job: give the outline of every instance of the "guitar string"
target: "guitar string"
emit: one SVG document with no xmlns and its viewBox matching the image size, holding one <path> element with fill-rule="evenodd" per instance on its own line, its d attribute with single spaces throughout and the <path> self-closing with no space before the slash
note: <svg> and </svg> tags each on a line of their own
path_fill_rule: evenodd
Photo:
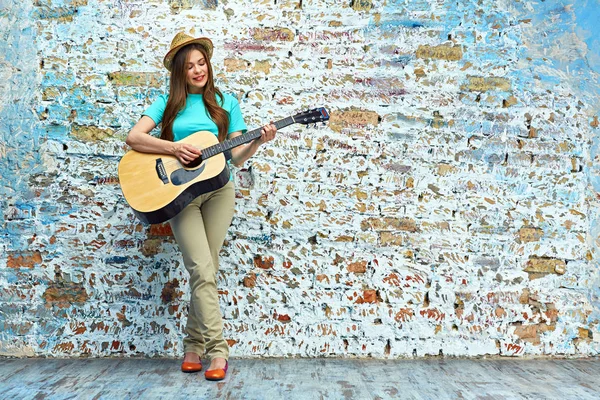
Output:
<svg viewBox="0 0 600 400">
<path fill-rule="evenodd" d="M 238 144 L 236 144 L 228 149 L 218 151 L 211 155 L 212 151 L 209 151 L 209 157 L 210 158 L 233 148 L 241 145 L 247 142 L 243 140 Z M 177 164 L 185 168 L 185 166 L 174 156 L 170 156 L 175 158 L 168 161 L 163 162 L 163 166 Z M 195 148 L 199 150 L 206 150 L 213 149 L 218 146 L 226 142 L 222 142 L 215 145 L 210 146 L 204 149 L 191 145 Z M 239 138 L 246 136 L 251 136 L 254 131 L 250 131 L 244 135 L 239 136 L 233 139 L 228 140 L 231 142 L 235 142 Z M 248 142 L 252 140 L 255 140 L 251 138 Z"/>
<path fill-rule="evenodd" d="M 186 166 L 181 163 L 177 157 L 169 155 L 161 155 L 162 157 L 166 156 L 171 158 L 170 160 L 163 162 L 164 167 L 165 166 L 170 166 L 174 164 L 176 164 L 182 168 L 186 168 Z M 235 145 L 225 150 L 219 150 L 214 154 L 210 154 L 208 158 L 205 159 L 201 162 L 203 162 L 209 158 L 211 158 L 228 150 L 230 150 L 250 141 L 245 142 L 243 141 L 243 142 Z M 200 150 L 204 150 L 211 149 L 219 145 L 214 145 L 204 149 L 196 146 L 192 146 L 195 148 Z M 200 166 L 202 163 L 197 166 L 191 168 L 195 169 Z M 236 139 L 231 139 L 232 141 Z"/>
<path fill-rule="evenodd" d="M 277 129 L 280 129 L 295 123 L 295 119 L 292 117 L 288 117 L 274 123 Z M 263 127 L 258 128 L 232 139 L 229 139 L 228 142 L 232 142 L 239 141 L 240 138 L 251 136 L 259 131 Z M 174 157 L 176 158 L 162 163 L 165 166 L 170 166 L 176 164 L 184 168 L 186 167 L 174 156 L 167 155 L 170 157 Z M 209 158 L 228 150 L 241 145 L 257 138 L 257 137 L 248 141 L 240 141 L 242 142 L 233 146 L 228 149 L 222 150 L 210 155 Z M 212 149 L 226 142 L 222 142 L 215 145 L 213 145 L 205 149 Z M 196 146 L 192 146 L 197 149 L 204 150 Z M 287 120 L 291 120 L 291 122 L 286 122 Z M 193 168 L 197 168 L 199 165 L 198 166 Z"/>
</svg>

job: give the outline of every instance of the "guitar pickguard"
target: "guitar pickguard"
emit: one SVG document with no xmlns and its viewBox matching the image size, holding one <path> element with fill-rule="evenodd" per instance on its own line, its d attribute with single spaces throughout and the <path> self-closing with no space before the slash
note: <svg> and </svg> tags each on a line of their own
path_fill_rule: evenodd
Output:
<svg viewBox="0 0 600 400">
<path fill-rule="evenodd" d="M 193 180 L 197 177 L 204 171 L 206 164 L 202 164 L 199 169 L 193 170 L 188 170 L 181 168 L 172 172 L 170 176 L 171 183 L 176 186 L 185 184 Z"/>
</svg>

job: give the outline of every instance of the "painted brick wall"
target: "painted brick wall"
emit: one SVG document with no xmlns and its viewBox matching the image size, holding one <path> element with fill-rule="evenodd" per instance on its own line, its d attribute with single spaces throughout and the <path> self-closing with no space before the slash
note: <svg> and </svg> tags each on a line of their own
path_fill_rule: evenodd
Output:
<svg viewBox="0 0 600 400">
<path fill-rule="evenodd" d="M 223 250 L 219 283 L 226 335 L 235 356 L 353 356 L 364 357 L 594 355 L 600 350 L 599 247 L 599 85 L 598 0 L 556 1 L 343 0 L 222 0 L 0 0 L 0 75 L 0 156 L 2 220 L 0 242 L 0 354 L 16 356 L 180 356 L 187 309 L 187 276 L 168 225 L 139 224 L 121 196 L 116 164 L 127 149 L 122 140 L 143 110 L 168 86 L 161 60 L 173 35 L 183 27 L 189 34 L 210 36 L 217 46 L 213 60 L 220 89 L 237 95 L 250 128 L 316 106 L 328 106 L 332 119 L 326 128 L 307 130 L 298 125 L 281 130 L 277 139 L 236 172 L 237 212 Z"/>
</svg>

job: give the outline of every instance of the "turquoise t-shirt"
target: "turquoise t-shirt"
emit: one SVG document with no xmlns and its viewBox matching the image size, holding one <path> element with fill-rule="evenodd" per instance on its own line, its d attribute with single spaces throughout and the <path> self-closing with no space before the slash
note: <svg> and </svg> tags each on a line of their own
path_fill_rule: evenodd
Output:
<svg viewBox="0 0 600 400">
<path fill-rule="evenodd" d="M 201 94 L 188 94 L 185 107 L 177 116 L 174 122 L 173 127 L 174 141 L 178 141 L 198 131 L 209 131 L 218 136 L 218 129 L 205 108 Z M 229 115 L 229 125 L 228 134 L 234 132 L 241 131 L 245 133 L 247 128 L 242 116 L 239 104 L 236 98 L 226 93 L 223 93 L 223 101 L 220 105 Z M 142 114 L 149 117 L 158 125 L 161 123 L 168 99 L 168 95 L 160 95 L 150 107 Z M 217 94 L 216 98 L 218 103 L 220 103 L 220 98 Z"/>
<path fill-rule="evenodd" d="M 173 129 L 174 141 L 178 141 L 198 131 L 209 131 L 218 136 L 218 127 L 212 119 L 205 108 L 201 94 L 188 94 L 185 106 L 183 110 L 179 112 L 173 124 Z M 226 93 L 223 93 L 223 100 L 221 105 L 221 99 L 217 94 L 216 98 L 219 105 L 229 114 L 229 123 L 228 134 L 239 131 L 246 134 L 247 128 L 242 115 L 239 104 L 236 98 Z M 168 99 L 168 95 L 160 95 L 148 108 L 143 114 L 149 117 L 158 125 L 161 123 Z"/>
</svg>

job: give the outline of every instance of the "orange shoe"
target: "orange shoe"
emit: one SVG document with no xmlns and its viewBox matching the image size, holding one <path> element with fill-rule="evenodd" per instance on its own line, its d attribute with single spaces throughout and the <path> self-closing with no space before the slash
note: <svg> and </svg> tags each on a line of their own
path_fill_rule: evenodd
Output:
<svg viewBox="0 0 600 400">
<path fill-rule="evenodd" d="M 181 366 L 181 371 L 187 373 L 191 373 L 198 372 L 202 370 L 202 365 L 201 363 L 187 362 L 183 362 Z"/>
<path fill-rule="evenodd" d="M 205 377 L 207 380 L 214 381 L 219 381 L 224 379 L 225 378 L 228 367 L 228 363 L 226 360 L 226 364 L 223 369 L 219 369 L 207 370 L 205 373 Z"/>
</svg>

